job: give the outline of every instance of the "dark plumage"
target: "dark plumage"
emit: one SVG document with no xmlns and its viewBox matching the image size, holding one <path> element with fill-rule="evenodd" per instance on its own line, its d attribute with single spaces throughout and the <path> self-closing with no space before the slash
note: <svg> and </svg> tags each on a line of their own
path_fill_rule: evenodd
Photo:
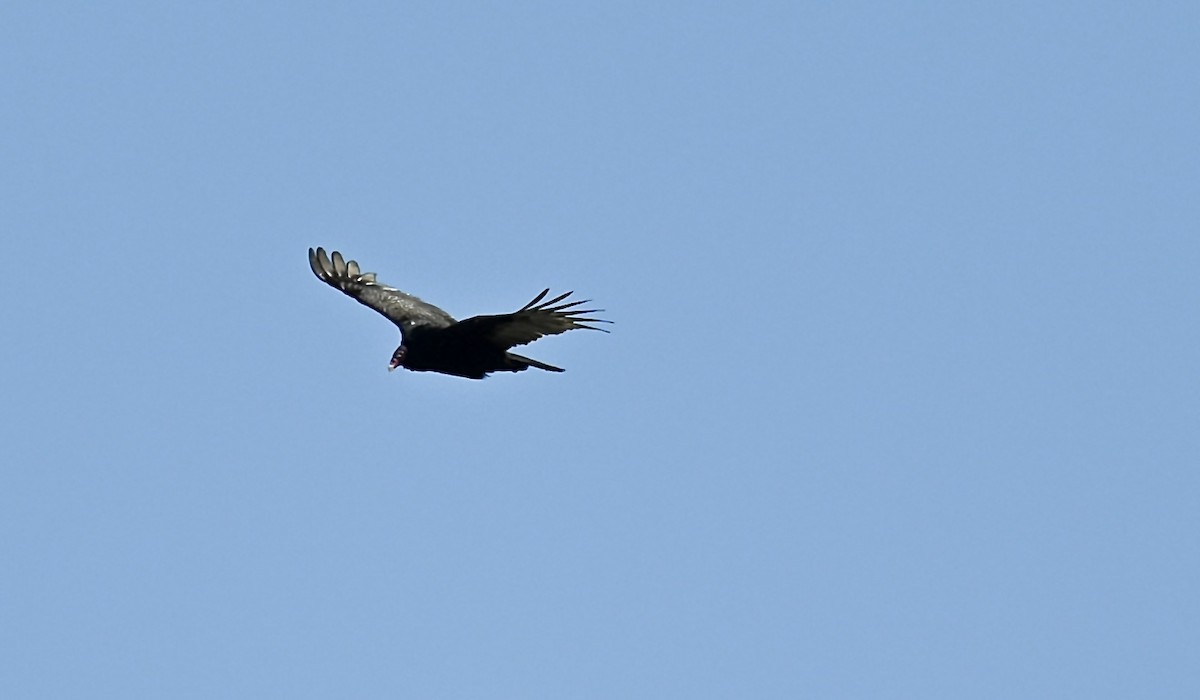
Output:
<svg viewBox="0 0 1200 700">
<path fill-rule="evenodd" d="M 321 247 L 308 250 L 311 269 L 319 279 L 385 316 L 399 327 L 402 339 L 391 360 L 389 370 L 401 367 L 415 371 L 431 371 L 480 380 L 494 371 L 520 372 L 530 367 L 561 373 L 560 368 L 509 352 L 512 347 L 529 343 L 543 336 L 557 334 L 577 328 L 607 331 L 587 324 L 611 322 L 583 316 L 602 310 L 577 308 L 588 300 L 563 302 L 571 291 L 543 302 L 550 289 L 545 290 L 518 311 L 508 314 L 477 316 L 458 321 L 439 308 L 377 281 L 375 273 L 363 273 L 355 260 L 347 261 L 335 250 L 330 257 Z"/>
</svg>

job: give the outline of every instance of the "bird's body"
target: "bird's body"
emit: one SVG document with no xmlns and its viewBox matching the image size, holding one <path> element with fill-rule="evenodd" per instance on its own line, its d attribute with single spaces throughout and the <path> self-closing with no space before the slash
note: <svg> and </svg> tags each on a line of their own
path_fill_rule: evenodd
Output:
<svg viewBox="0 0 1200 700">
<path fill-rule="evenodd" d="M 347 261 L 336 250 L 328 257 L 322 248 L 309 248 L 310 268 L 319 279 L 385 316 L 400 328 L 402 342 L 393 354 L 389 370 L 400 366 L 413 371 L 429 371 L 476 379 L 497 371 L 519 372 L 531 367 L 560 373 L 562 369 L 509 352 L 509 348 L 531 342 L 543 336 L 556 334 L 577 328 L 605 330 L 585 324 L 609 322 L 582 316 L 599 310 L 575 308 L 587 300 L 561 303 L 571 292 L 543 301 L 550 291 L 545 290 L 523 308 L 510 314 L 477 316 L 458 321 L 441 309 L 418 298 L 377 282 L 375 273 L 362 273 L 358 264 L 353 260 Z"/>
</svg>

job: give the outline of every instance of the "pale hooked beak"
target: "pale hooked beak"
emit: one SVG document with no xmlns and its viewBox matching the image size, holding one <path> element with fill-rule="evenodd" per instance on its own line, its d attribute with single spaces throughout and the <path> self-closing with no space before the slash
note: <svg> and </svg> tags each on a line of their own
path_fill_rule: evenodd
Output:
<svg viewBox="0 0 1200 700">
<path fill-rule="evenodd" d="M 389 363 L 388 370 L 390 372 L 394 371 L 399 366 L 399 362 L 393 360 L 393 361 Z"/>
</svg>

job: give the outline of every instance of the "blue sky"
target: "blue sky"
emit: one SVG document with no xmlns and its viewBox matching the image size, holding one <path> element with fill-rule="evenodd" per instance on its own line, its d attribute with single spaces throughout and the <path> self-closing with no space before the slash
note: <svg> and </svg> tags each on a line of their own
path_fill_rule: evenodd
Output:
<svg viewBox="0 0 1200 700">
<path fill-rule="evenodd" d="M 1200 298 L 1200 11 L 1194 3 L 43 3 L 0 9 L 0 226 L 6 246 L 0 412 L 0 696 L 60 698 L 364 697 L 517 698 L 929 698 L 1196 697 L 1200 692 L 1200 383 L 1196 369 Z M 312 245 L 341 250 L 390 283 L 462 316 L 515 310 L 544 287 L 576 290 L 607 310 L 614 333 L 569 333 L 530 345 L 527 355 L 568 369 L 471 380 L 384 370 L 398 337 L 392 325 L 314 280 L 304 256 Z"/>
</svg>

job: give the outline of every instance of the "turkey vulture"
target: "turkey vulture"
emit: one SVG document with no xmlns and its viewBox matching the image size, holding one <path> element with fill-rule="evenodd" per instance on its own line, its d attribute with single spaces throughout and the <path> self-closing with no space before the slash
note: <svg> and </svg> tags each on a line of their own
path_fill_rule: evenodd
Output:
<svg viewBox="0 0 1200 700">
<path fill-rule="evenodd" d="M 529 343 L 543 336 L 557 334 L 576 328 L 607 331 L 587 324 L 611 322 L 583 316 L 603 310 L 575 308 L 588 300 L 564 301 L 572 291 L 542 302 L 549 292 L 547 288 L 518 311 L 509 314 L 476 316 L 458 322 L 442 309 L 377 281 L 375 273 L 363 273 L 355 260 L 346 261 L 337 250 L 328 257 L 322 247 L 308 250 L 311 269 L 319 279 L 385 316 L 400 328 L 402 344 L 394 351 L 388 371 L 401 367 L 414 371 L 431 371 L 479 380 L 494 371 L 520 372 L 531 366 L 554 372 L 565 371 L 560 368 L 509 352 L 512 347 Z"/>
</svg>

